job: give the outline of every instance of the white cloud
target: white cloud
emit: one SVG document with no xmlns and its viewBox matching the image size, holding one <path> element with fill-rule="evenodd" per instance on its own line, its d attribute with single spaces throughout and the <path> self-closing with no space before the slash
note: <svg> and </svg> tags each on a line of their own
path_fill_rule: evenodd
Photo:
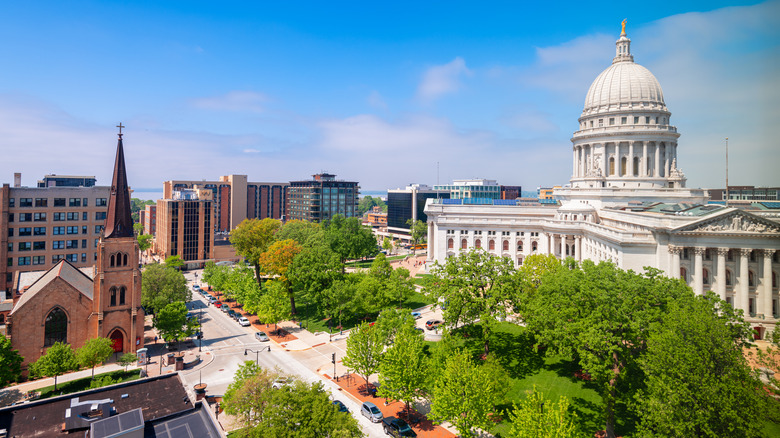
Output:
<svg viewBox="0 0 780 438">
<path fill-rule="evenodd" d="M 423 78 L 418 87 L 417 96 L 424 101 L 431 101 L 443 95 L 457 91 L 462 86 L 461 79 L 462 76 L 471 76 L 472 72 L 467 68 L 464 60 L 460 57 L 457 57 L 449 63 L 442 65 L 431 67 L 424 73 Z"/>
<path fill-rule="evenodd" d="M 249 91 L 232 91 L 220 96 L 199 98 L 191 100 L 192 106 L 199 109 L 218 111 L 245 112 L 260 113 L 264 111 L 262 104 L 268 100 L 266 96 L 260 93 Z"/>
<path fill-rule="evenodd" d="M 381 110 L 387 109 L 387 105 L 380 93 L 373 89 L 367 98 L 367 102 L 372 108 L 379 109 L 383 109 Z"/>
</svg>

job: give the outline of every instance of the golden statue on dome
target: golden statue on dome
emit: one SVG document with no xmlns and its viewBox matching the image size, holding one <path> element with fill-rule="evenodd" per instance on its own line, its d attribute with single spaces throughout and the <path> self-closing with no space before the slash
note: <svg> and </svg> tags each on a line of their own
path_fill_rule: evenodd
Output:
<svg viewBox="0 0 780 438">
<path fill-rule="evenodd" d="M 624 19 L 621 23 L 622 27 L 621 36 L 625 36 L 626 34 L 626 27 L 627 19 Z"/>
</svg>

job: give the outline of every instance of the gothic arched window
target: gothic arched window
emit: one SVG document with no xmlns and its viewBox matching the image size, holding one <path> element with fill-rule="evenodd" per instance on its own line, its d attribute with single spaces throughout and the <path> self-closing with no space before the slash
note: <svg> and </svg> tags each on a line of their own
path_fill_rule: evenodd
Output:
<svg viewBox="0 0 780 438">
<path fill-rule="evenodd" d="M 127 254 L 122 254 L 122 266 L 127 266 Z"/>
<path fill-rule="evenodd" d="M 112 286 L 109 290 L 110 304 L 108 305 L 112 306 L 116 306 L 117 304 L 117 292 L 116 288 Z"/>
<path fill-rule="evenodd" d="M 110 257 L 110 267 L 114 267 L 116 262 L 115 260 L 117 255 L 113 254 Z"/>
<path fill-rule="evenodd" d="M 44 346 L 47 347 L 52 345 L 57 342 L 67 343 L 67 315 L 60 307 L 56 307 L 50 311 L 45 320 L 45 325 Z"/>
<path fill-rule="evenodd" d="M 123 305 L 125 304 L 126 288 L 123 286 L 121 286 L 119 290 L 119 305 Z"/>
</svg>

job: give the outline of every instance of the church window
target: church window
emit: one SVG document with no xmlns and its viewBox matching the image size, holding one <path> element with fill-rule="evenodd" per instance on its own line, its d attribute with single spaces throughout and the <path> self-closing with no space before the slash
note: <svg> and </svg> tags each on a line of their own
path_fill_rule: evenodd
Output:
<svg viewBox="0 0 780 438">
<path fill-rule="evenodd" d="M 615 174 L 615 161 L 614 157 L 611 157 L 609 161 L 609 175 L 611 176 Z"/>
<path fill-rule="evenodd" d="M 122 266 L 127 266 L 127 254 L 122 254 Z"/>
<path fill-rule="evenodd" d="M 503 241 L 502 247 L 503 251 L 508 251 L 509 249 L 509 241 L 505 241 L 507 240 Z"/>
<path fill-rule="evenodd" d="M 116 262 L 115 263 L 115 259 L 116 255 L 114 254 L 113 253 L 110 257 L 110 267 L 114 267 Z"/>
<path fill-rule="evenodd" d="M 620 174 L 621 176 L 625 176 L 626 175 L 627 167 L 627 157 L 622 157 L 621 160 L 621 165 Z"/>
<path fill-rule="evenodd" d="M 109 291 L 110 301 L 110 306 L 116 306 L 117 304 L 117 291 L 115 287 L 111 287 Z"/>
<path fill-rule="evenodd" d="M 451 239 L 448 239 L 448 249 L 453 249 L 454 245 L 454 243 L 453 239 L 449 238 Z"/>
<path fill-rule="evenodd" d="M 120 305 L 124 305 L 125 304 L 126 288 L 123 286 L 121 286 L 119 290 L 119 303 Z"/>
<path fill-rule="evenodd" d="M 58 342 L 67 343 L 67 316 L 61 308 L 56 307 L 46 316 L 45 323 L 44 346 L 48 347 Z"/>
<path fill-rule="evenodd" d="M 467 241 L 466 239 L 462 239 L 461 244 L 461 249 L 467 249 Z"/>
<path fill-rule="evenodd" d="M 494 240 L 490 240 L 489 243 L 489 250 L 495 250 L 495 242 Z"/>
</svg>

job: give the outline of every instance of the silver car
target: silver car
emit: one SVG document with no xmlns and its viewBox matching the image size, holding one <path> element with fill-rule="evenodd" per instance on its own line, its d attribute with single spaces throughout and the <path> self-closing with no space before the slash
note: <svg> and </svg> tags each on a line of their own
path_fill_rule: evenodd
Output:
<svg viewBox="0 0 780 438">
<path fill-rule="evenodd" d="M 256 339 L 261 342 L 265 342 L 269 341 L 269 337 L 267 336 L 265 332 L 259 331 L 255 333 L 255 335 Z"/>
<path fill-rule="evenodd" d="M 371 421 L 375 423 L 381 422 L 383 419 L 383 415 L 381 411 L 377 407 L 374 403 L 370 402 L 363 402 L 361 409 L 361 413 Z"/>
</svg>

